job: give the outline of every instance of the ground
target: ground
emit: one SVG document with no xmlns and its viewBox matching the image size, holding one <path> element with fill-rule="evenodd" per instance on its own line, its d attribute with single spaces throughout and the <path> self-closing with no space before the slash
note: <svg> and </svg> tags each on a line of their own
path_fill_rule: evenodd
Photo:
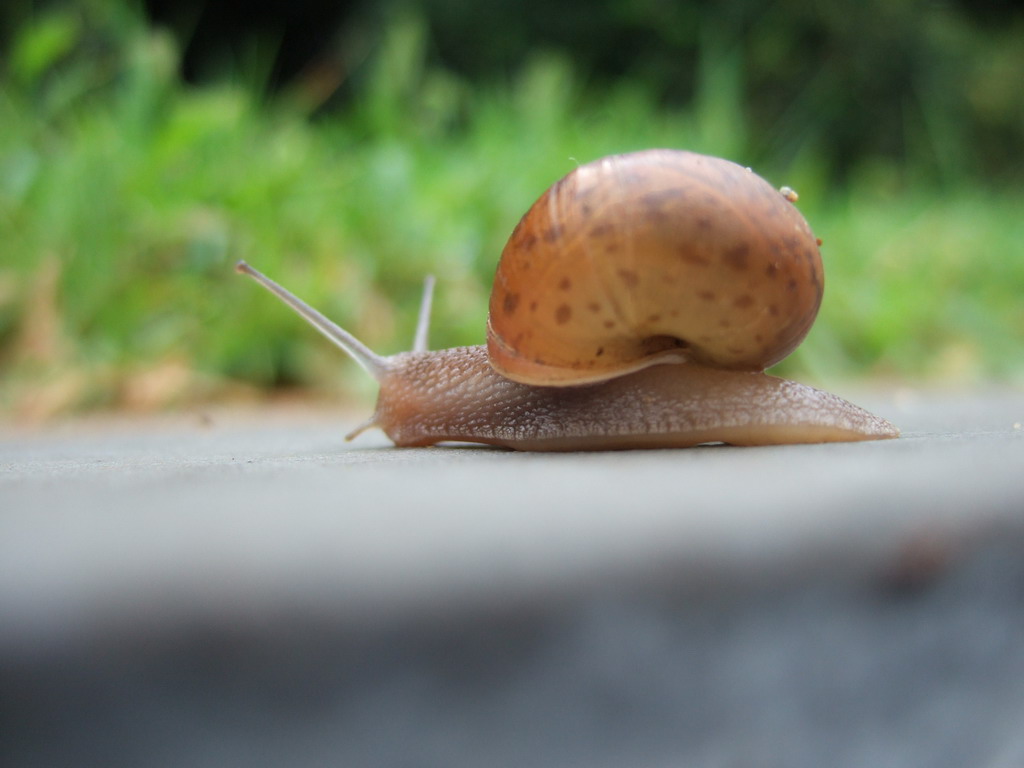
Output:
<svg viewBox="0 0 1024 768">
<path fill-rule="evenodd" d="M 901 426 L 899 440 L 849 444 L 544 455 L 471 447 L 396 449 L 374 433 L 347 445 L 340 437 L 361 418 L 332 410 L 198 411 L 140 420 L 104 419 L 0 431 L 0 721 L 7 723 L 0 758 L 4 765 L 105 764 L 122 759 L 136 765 L 666 765 L 893 766 L 1020 765 L 1024 760 L 1024 557 L 1024 394 L 1010 391 L 963 394 L 905 392 L 850 397 Z"/>
</svg>

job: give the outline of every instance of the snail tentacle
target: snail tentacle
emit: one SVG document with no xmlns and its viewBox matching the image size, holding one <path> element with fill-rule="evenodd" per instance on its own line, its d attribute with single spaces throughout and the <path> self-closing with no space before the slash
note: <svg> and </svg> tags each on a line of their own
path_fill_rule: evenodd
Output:
<svg viewBox="0 0 1024 768">
<path fill-rule="evenodd" d="M 251 277 L 280 299 L 327 338 L 344 351 L 365 369 L 380 383 L 392 371 L 388 359 L 375 353 L 355 337 L 289 291 L 248 264 L 243 259 L 236 263 L 236 271 Z"/>
<path fill-rule="evenodd" d="M 435 282 L 434 275 L 427 275 L 424 279 L 423 289 L 412 350 L 416 352 L 424 352 L 428 350 L 428 341 L 430 320 Z"/>
</svg>

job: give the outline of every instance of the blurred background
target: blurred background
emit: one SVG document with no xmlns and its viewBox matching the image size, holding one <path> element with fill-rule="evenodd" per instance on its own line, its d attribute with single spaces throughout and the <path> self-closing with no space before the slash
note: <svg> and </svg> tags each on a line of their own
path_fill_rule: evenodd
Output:
<svg viewBox="0 0 1024 768">
<path fill-rule="evenodd" d="M 1024 384 L 1024 12 L 1011 0 L 725 0 L 490 0 L 219 2 L 211 0 L 85 0 L 73 3 L 12 1 L 0 13 L 0 415 L 30 422 L 95 409 L 155 410 L 199 403 L 296 396 L 369 399 L 375 387 L 357 367 L 231 267 L 244 257 L 385 354 L 409 348 L 423 275 L 439 277 L 431 339 L 433 347 L 482 343 L 490 282 L 501 248 L 518 219 L 549 185 L 577 165 L 607 154 L 662 145 L 724 156 L 800 193 L 799 207 L 822 240 L 828 287 L 819 320 L 803 345 L 779 369 L 811 383 L 857 380 L 880 386 Z"/>
</svg>

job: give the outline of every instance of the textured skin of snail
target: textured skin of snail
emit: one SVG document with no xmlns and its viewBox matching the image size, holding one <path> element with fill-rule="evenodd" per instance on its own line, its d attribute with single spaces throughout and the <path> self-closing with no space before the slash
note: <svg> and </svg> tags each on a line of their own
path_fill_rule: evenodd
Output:
<svg viewBox="0 0 1024 768">
<path fill-rule="evenodd" d="M 823 271 L 816 238 L 792 202 L 796 195 L 778 191 L 748 169 L 717 158 L 669 149 L 608 157 L 578 168 L 549 189 L 520 221 L 503 252 L 492 291 L 486 345 L 429 351 L 418 341 L 416 351 L 382 357 L 243 261 L 236 268 L 257 280 L 358 361 L 381 385 L 373 418 L 347 437 L 377 426 L 398 446 L 422 446 L 451 441 L 482 443 L 522 450 L 549 451 L 682 447 L 715 442 L 751 445 L 869 440 L 898 437 L 894 425 L 833 394 L 763 373 L 795 348 L 811 328 L 823 295 Z M 426 338 L 426 311 L 422 311 L 417 340 Z"/>
<path fill-rule="evenodd" d="M 513 382 L 494 371 L 482 345 L 422 353 L 403 353 L 390 358 L 401 373 L 382 381 L 376 412 L 369 426 L 380 426 L 397 446 L 425 446 L 447 441 L 475 442 L 529 451 L 556 451 L 680 447 L 716 442 L 738 445 L 760 445 L 868 440 L 898 436 L 892 424 L 833 394 L 764 373 L 730 371 L 694 364 L 653 366 L 599 383 L 575 387 L 540 387 Z M 432 383 L 427 389 L 417 384 L 425 380 Z"/>
</svg>

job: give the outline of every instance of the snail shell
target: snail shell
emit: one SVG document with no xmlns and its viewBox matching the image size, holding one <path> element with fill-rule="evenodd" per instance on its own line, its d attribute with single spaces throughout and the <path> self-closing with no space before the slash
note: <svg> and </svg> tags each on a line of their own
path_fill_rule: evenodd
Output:
<svg viewBox="0 0 1024 768">
<path fill-rule="evenodd" d="M 746 168 L 725 160 L 684 151 L 651 150 L 603 158 L 577 168 L 542 195 L 523 217 L 509 239 L 498 266 L 491 298 L 486 342 L 491 363 L 499 373 L 515 381 L 540 385 L 577 384 L 604 380 L 659 363 L 690 361 L 720 368 L 759 371 L 781 360 L 801 342 L 815 319 L 823 294 L 823 271 L 816 238 L 799 212 L 780 192 Z"/>
</svg>

